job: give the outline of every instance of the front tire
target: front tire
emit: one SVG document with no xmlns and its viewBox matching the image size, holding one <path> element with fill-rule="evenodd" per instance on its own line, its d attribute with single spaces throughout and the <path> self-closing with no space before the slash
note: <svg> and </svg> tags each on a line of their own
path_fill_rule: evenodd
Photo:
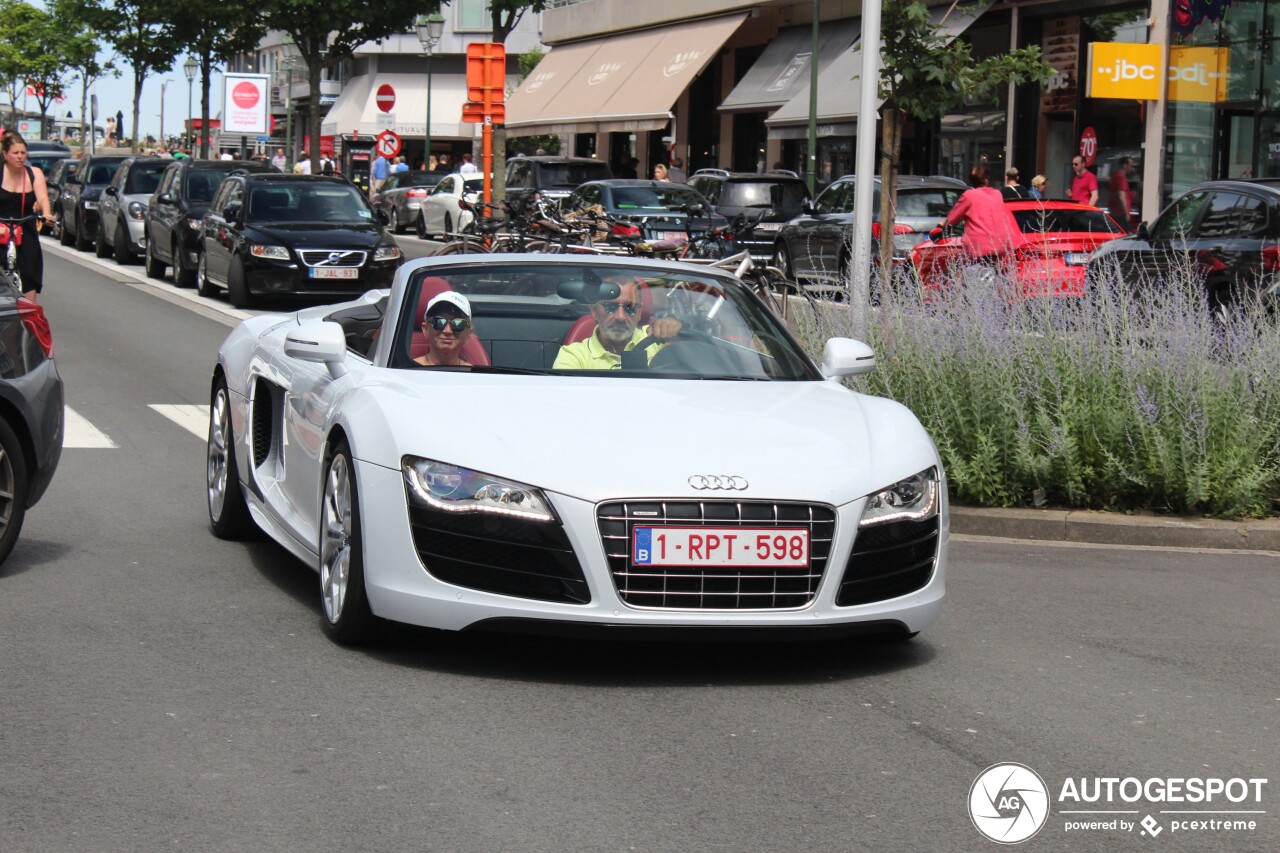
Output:
<svg viewBox="0 0 1280 853">
<path fill-rule="evenodd" d="M 441 235 L 441 239 L 447 239 L 453 232 L 453 225 L 451 215 L 446 213 L 444 217 L 444 229 Z"/>
<path fill-rule="evenodd" d="M 795 274 L 790 253 L 784 243 L 779 243 L 775 245 L 772 259 L 770 265 L 778 269 L 786 279 L 793 281 L 797 280 Z"/>
<path fill-rule="evenodd" d="M 239 479 L 235 444 L 232 426 L 229 394 L 225 380 L 219 378 L 211 401 L 208 437 L 207 470 L 207 500 L 212 531 L 219 539 L 236 540 L 245 538 L 254 531 L 255 525 L 250 514 Z"/>
<path fill-rule="evenodd" d="M 208 298 L 212 298 L 216 296 L 218 291 L 216 286 L 211 282 L 208 276 L 206 254 L 202 251 L 199 256 L 196 274 L 196 282 L 198 294 L 202 297 Z"/>
<path fill-rule="evenodd" d="M 174 282 L 175 286 L 181 288 L 190 288 L 197 285 L 197 271 L 186 267 L 183 258 L 180 241 L 176 238 L 171 242 L 171 253 Z"/>
<path fill-rule="evenodd" d="M 148 239 L 146 247 L 144 251 L 144 264 L 145 272 L 148 278 L 159 280 L 164 278 L 166 265 L 155 257 L 153 247 L 155 241 Z"/>
<path fill-rule="evenodd" d="M 402 233 L 402 228 L 399 219 L 397 209 L 393 206 L 390 210 L 388 218 L 388 229 L 394 234 L 398 234 Z"/>
<path fill-rule="evenodd" d="M 130 248 L 127 230 L 122 222 L 118 221 L 113 240 L 114 258 L 119 265 L 130 265 L 136 262 L 137 258 Z"/>
<path fill-rule="evenodd" d="M 425 240 L 429 238 L 426 228 L 424 211 L 420 211 L 416 226 L 416 233 L 419 239 Z"/>
<path fill-rule="evenodd" d="M 342 644 L 358 644 L 370 639 L 377 622 L 369 606 L 364 573 L 359 501 L 351 454 L 345 442 L 340 441 L 333 447 L 327 462 L 322 497 L 320 536 L 320 562 L 319 567 L 322 607 L 322 628 L 331 639 Z"/>
<path fill-rule="evenodd" d="M 25 459 L 20 441 L 6 420 L 0 419 L 0 565 L 4 562 L 14 547 L 21 531 L 27 506 L 28 478 Z"/>
<path fill-rule="evenodd" d="M 248 289 L 243 263 L 239 257 L 233 257 L 228 274 L 228 298 L 232 306 L 239 308 L 246 308 L 250 306 L 251 298 Z"/>
<path fill-rule="evenodd" d="M 66 227 L 64 216 L 60 208 L 56 214 L 54 230 L 59 240 L 60 245 L 65 246 L 71 246 L 73 239 Z"/>
<path fill-rule="evenodd" d="M 84 219 L 82 214 L 77 214 L 76 219 L 76 229 L 74 237 L 74 248 L 79 251 L 87 251 L 93 246 L 87 236 Z"/>
<path fill-rule="evenodd" d="M 105 258 L 112 254 L 112 247 L 107 244 L 105 238 L 105 226 L 100 218 L 97 232 L 95 236 L 93 247 L 96 258 Z"/>
</svg>

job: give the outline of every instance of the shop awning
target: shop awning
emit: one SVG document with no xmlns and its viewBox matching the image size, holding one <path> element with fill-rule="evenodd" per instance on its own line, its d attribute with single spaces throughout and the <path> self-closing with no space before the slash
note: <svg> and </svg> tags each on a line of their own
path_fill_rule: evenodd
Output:
<svg viewBox="0 0 1280 853">
<path fill-rule="evenodd" d="M 811 25 L 802 25 L 781 29 L 718 109 L 727 112 L 759 111 L 772 110 L 788 102 L 802 88 L 807 89 L 813 50 Z M 822 69 L 856 41 L 860 34 L 859 18 L 846 18 L 819 24 L 818 68 Z"/>
<path fill-rule="evenodd" d="M 362 135 L 375 135 L 385 129 L 391 129 L 404 138 L 423 137 L 426 129 L 427 76 L 420 74 L 379 73 L 354 77 L 347 83 L 338 99 L 322 121 L 322 133 L 326 135 L 358 133 Z M 431 80 L 431 134 L 434 139 L 472 139 L 477 125 L 461 122 L 462 106 L 468 99 L 465 77 L 459 74 L 433 74 Z M 391 85 L 395 94 L 395 102 L 390 113 L 382 113 L 373 95 L 384 85 Z"/>
<path fill-rule="evenodd" d="M 513 136 L 569 132 L 643 131 L 663 128 L 672 119 L 671 107 L 693 79 L 705 67 L 746 17 L 744 13 L 600 38 L 554 48 L 507 102 L 506 126 Z"/>
<path fill-rule="evenodd" d="M 843 51 L 819 72 L 817 120 L 820 126 L 857 121 L 860 96 L 861 53 L 859 41 Z M 980 0 L 976 4 L 953 8 L 948 5 L 936 7 L 931 11 L 932 18 L 950 42 L 960 35 L 977 20 L 990 4 L 992 0 Z M 807 79 L 798 92 L 765 121 L 771 138 L 788 138 L 782 127 L 807 124 L 809 115 L 809 87 Z"/>
</svg>

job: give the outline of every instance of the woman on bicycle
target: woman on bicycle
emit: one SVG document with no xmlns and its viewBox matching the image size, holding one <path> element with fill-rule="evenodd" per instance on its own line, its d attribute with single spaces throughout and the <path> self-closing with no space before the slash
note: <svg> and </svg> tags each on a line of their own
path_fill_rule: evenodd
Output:
<svg viewBox="0 0 1280 853">
<path fill-rule="evenodd" d="M 21 228 L 22 236 L 17 246 L 17 268 L 24 296 L 35 302 L 42 288 L 43 272 L 43 258 L 38 236 L 40 223 L 53 223 L 53 218 L 44 175 L 41 169 L 27 166 L 27 145 L 22 136 L 13 130 L 6 130 L 0 138 L 0 151 L 3 157 L 3 178 L 0 182 L 0 218 L 14 220 L 36 215 L 32 228 L 25 224 L 10 227 L 9 240 L 19 239 L 14 232 Z"/>
</svg>

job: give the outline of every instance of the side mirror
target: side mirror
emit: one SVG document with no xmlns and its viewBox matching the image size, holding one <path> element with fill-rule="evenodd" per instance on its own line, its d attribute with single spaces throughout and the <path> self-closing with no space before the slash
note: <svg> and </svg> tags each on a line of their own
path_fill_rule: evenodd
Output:
<svg viewBox="0 0 1280 853">
<path fill-rule="evenodd" d="M 802 212 L 808 215 L 812 215 L 816 213 L 816 208 L 812 200 L 806 199 L 802 204 Z"/>
<path fill-rule="evenodd" d="M 928 239 L 935 242 L 943 238 L 944 234 L 944 230 L 940 225 L 930 230 L 928 234 Z"/>
<path fill-rule="evenodd" d="M 345 373 L 344 363 L 347 352 L 345 332 L 340 324 L 328 321 L 306 322 L 285 335 L 284 349 L 286 356 L 307 362 L 325 364 L 329 369 L 331 375 L 335 380 Z"/>
<path fill-rule="evenodd" d="M 241 209 L 241 205 L 232 205 L 225 207 L 222 214 L 225 221 L 231 222 L 238 221 L 240 217 Z"/>
<path fill-rule="evenodd" d="M 104 191 L 106 195 L 114 196 L 118 196 L 119 193 L 117 187 L 113 186 L 108 186 Z"/>
<path fill-rule="evenodd" d="M 76 174 L 72 173 L 65 179 L 65 185 L 80 185 L 81 183 L 80 179 Z"/>
<path fill-rule="evenodd" d="M 378 220 L 384 226 L 389 224 L 389 217 L 384 208 L 375 208 L 375 213 Z"/>
<path fill-rule="evenodd" d="M 156 199 L 157 203 L 166 204 L 171 204 L 175 203 L 175 198 L 171 192 L 166 191 L 166 192 L 159 194 Z"/>
<path fill-rule="evenodd" d="M 1137 229 L 1136 236 L 1145 241 L 1150 241 L 1150 232 L 1148 224 L 1145 221 L 1140 223 Z"/>
<path fill-rule="evenodd" d="M 871 373 L 876 368 L 876 357 L 870 346 L 861 341 L 849 338 L 832 338 L 827 341 L 824 347 L 821 365 L 821 373 L 828 379 L 834 379 L 845 376 Z"/>
</svg>

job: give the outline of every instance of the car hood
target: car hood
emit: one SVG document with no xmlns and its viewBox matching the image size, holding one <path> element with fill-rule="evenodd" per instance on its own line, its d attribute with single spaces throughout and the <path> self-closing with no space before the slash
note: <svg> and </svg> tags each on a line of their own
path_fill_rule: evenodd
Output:
<svg viewBox="0 0 1280 853">
<path fill-rule="evenodd" d="M 349 435 L 375 435 L 366 447 L 355 441 L 355 455 L 398 470 L 403 454 L 424 456 L 592 502 L 624 497 L 721 498 L 812 501 L 841 505 L 937 463 L 936 449 L 914 416 L 897 402 L 857 394 L 834 382 L 685 381 L 553 376 L 541 378 L 393 371 L 406 376 L 392 395 L 373 389 L 358 393 L 379 394 L 377 409 L 385 420 L 371 433 L 349 424 Z M 692 476 L 715 474 L 742 477 L 750 485 L 743 491 L 698 491 L 689 483 Z M 370 407 L 343 407 L 368 418 Z M 380 428 L 397 437 L 390 441 L 377 438 Z M 442 419 L 440 401 L 447 400 L 449 417 Z"/>
<path fill-rule="evenodd" d="M 340 248 L 344 247 L 371 248 L 383 242 L 381 230 L 376 224 L 279 223 L 275 224 L 250 224 L 249 228 L 268 239 L 294 247 Z"/>
</svg>

